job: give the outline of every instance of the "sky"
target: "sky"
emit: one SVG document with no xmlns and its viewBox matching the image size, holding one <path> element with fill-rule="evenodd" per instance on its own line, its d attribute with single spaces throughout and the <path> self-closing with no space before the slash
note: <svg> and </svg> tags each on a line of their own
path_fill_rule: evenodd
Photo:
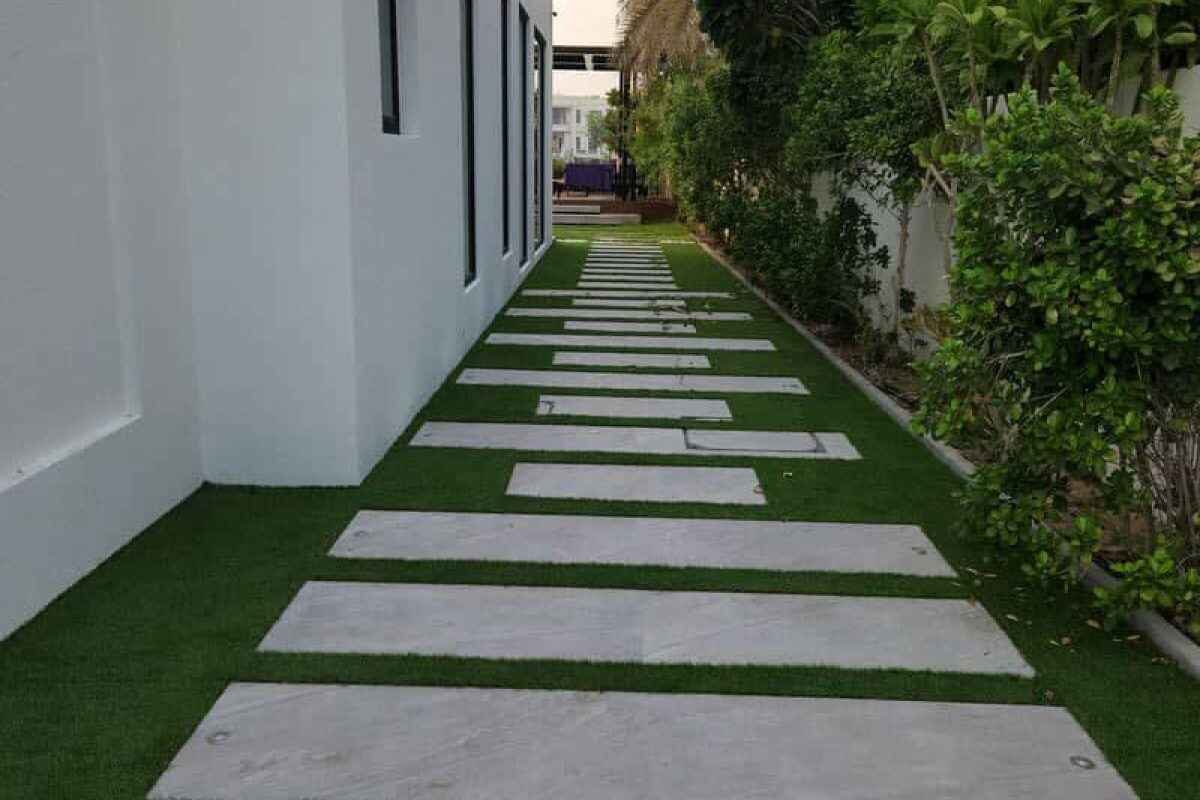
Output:
<svg viewBox="0 0 1200 800">
<path fill-rule="evenodd" d="M 553 7 L 557 15 L 554 20 L 554 41 L 563 45 L 596 44 L 611 45 L 617 42 L 616 18 L 618 11 L 618 0 L 553 0 Z M 601 95 L 618 86 L 617 74 L 609 72 L 599 73 L 556 71 L 553 76 L 555 94 L 566 95 Z"/>
</svg>

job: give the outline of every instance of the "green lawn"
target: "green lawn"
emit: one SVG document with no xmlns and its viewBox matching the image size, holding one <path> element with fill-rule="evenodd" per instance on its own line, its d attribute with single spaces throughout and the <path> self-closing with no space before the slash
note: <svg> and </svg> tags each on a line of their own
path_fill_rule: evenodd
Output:
<svg viewBox="0 0 1200 800">
<path fill-rule="evenodd" d="M 858 462 L 591 456 L 570 456 L 571 461 L 749 465 L 757 469 L 770 505 L 752 508 L 533 500 L 503 494 L 514 462 L 561 460 L 551 454 L 410 449 L 402 445 L 424 420 L 534 421 L 538 389 L 443 386 L 361 488 L 345 490 L 267 490 L 205 486 L 0 646 L 0 798 L 141 798 L 230 680 L 529 687 L 925 699 L 1066 705 L 1145 800 L 1179 800 L 1199 795 L 1200 687 L 1142 643 L 1090 628 L 1086 596 L 1054 594 L 1024 584 L 1017 568 L 993 562 L 989 545 L 954 536 L 956 479 L 916 441 L 877 409 L 695 245 L 664 246 L 683 288 L 733 290 L 737 299 L 707 303 L 711 310 L 752 310 L 753 323 L 698 323 L 701 333 L 772 338 L 778 353 L 713 353 L 714 373 L 799 375 L 813 392 L 809 397 L 728 397 L 741 427 L 846 432 L 864 457 Z M 676 667 L 413 657 L 258 654 L 255 646 L 304 582 L 313 579 L 508 584 L 976 598 L 987 607 L 1040 674 L 1037 679 L 815 668 Z M 716 516 L 802 520 L 911 523 L 922 526 L 964 580 L 765 571 L 445 562 L 337 561 L 324 554 L 359 508 Z M 583 262 L 587 243 L 560 241 L 526 286 L 571 286 Z M 462 365 L 549 368 L 549 348 L 475 347 Z M 622 229 L 559 228 L 559 240 L 619 235 L 682 239 L 688 234 L 675 224 Z M 561 331 L 561 320 L 499 319 L 494 328 L 507 331 Z M 522 298 L 520 305 L 560 306 L 559 300 Z"/>
</svg>

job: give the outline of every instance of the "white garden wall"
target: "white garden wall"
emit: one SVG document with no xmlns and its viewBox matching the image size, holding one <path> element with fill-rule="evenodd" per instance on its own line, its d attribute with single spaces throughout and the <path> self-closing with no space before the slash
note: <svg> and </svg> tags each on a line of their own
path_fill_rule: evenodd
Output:
<svg viewBox="0 0 1200 800">
<path fill-rule="evenodd" d="M 917 307 L 937 308 L 949 301 L 949 292 L 944 239 L 939 232 L 947 229 L 945 206 L 931 202 L 928 195 L 921 198 L 915 208 L 912 222 L 907 275 L 907 288 L 915 293 Z M 870 212 L 875 223 L 879 243 L 887 246 L 891 257 L 890 267 L 876 275 L 881 284 L 880 295 L 867 301 L 867 310 L 880 325 L 888 324 L 897 298 L 896 257 L 898 252 L 899 226 L 895 215 L 875 202 L 866 193 L 854 192 L 853 196 Z M 1200 67 L 1180 72 L 1174 88 L 1180 96 L 1187 135 L 1200 135 Z M 822 211 L 828 211 L 832 199 L 828 181 L 817 181 L 813 189 Z M 1137 82 L 1132 80 L 1120 98 L 1121 107 L 1131 109 L 1135 98 Z M 908 346 L 910 342 L 902 340 L 901 344 Z M 918 355 L 926 351 L 918 349 Z"/>
</svg>

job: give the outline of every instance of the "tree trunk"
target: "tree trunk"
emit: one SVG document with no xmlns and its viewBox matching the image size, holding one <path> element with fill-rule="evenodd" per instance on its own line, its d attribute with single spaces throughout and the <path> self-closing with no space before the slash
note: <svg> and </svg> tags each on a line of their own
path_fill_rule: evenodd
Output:
<svg viewBox="0 0 1200 800">
<path fill-rule="evenodd" d="M 922 32 L 921 39 L 937 96 L 944 126 L 948 129 L 950 122 L 950 118 L 947 101 L 943 85 L 941 73 L 935 58 L 929 36 Z"/>
<path fill-rule="evenodd" d="M 1152 8 L 1151 15 L 1154 27 L 1150 57 L 1149 75 L 1151 88 L 1158 85 L 1162 82 L 1161 59 L 1161 40 L 1158 28 L 1160 6 L 1156 2 Z"/>
<path fill-rule="evenodd" d="M 902 311 L 903 299 L 907 284 L 907 272 L 911 222 L 913 206 L 911 202 L 906 202 L 899 211 L 899 234 L 896 273 L 896 284 L 893 325 L 893 331 L 899 333 Z"/>
<path fill-rule="evenodd" d="M 1110 73 L 1106 104 L 1109 111 L 1115 113 L 1115 109 L 1120 79 L 1120 69 L 1123 51 L 1123 33 L 1124 23 L 1116 28 L 1113 58 Z"/>
</svg>

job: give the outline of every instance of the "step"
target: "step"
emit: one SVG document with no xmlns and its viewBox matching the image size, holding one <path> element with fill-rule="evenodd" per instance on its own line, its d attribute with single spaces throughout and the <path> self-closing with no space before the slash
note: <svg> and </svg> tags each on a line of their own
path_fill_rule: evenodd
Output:
<svg viewBox="0 0 1200 800">
<path fill-rule="evenodd" d="M 584 214 L 575 214 L 555 212 L 553 216 L 553 225 L 603 225 L 610 226 L 639 225 L 643 222 L 640 214 L 620 214 L 616 213 Z"/>
<path fill-rule="evenodd" d="M 530 289 L 522 291 L 522 295 L 528 297 L 594 298 L 611 298 L 654 299 L 661 298 L 732 299 L 732 294 L 725 292 L 690 291 L 672 290 L 653 291 L 641 290 L 600 290 L 556 289 Z"/>
<path fill-rule="evenodd" d="M 623 299 L 572 299 L 572 306 L 576 308 L 584 307 L 601 308 L 656 308 L 686 308 L 686 302 L 682 300 L 665 299 L 649 300 Z"/>
<path fill-rule="evenodd" d="M 402 511 L 362 511 L 355 516 L 329 552 L 338 558 L 619 564 L 788 571 L 897 574 L 930 577 L 955 577 L 955 573 L 918 526 L 898 525 L 562 515 Z"/>
<path fill-rule="evenodd" d="M 629 502 L 711 504 L 726 506 L 763 506 L 766 502 L 754 470 L 745 468 L 691 467 L 661 467 L 621 465 L 518 463 L 514 468 L 507 490 L 507 495 L 551 499 L 594 500 Z"/>
<path fill-rule="evenodd" d="M 698 329 L 692 324 L 673 322 L 624 322 L 580 320 L 564 320 L 563 329 L 567 331 L 587 331 L 613 333 L 652 333 L 675 334 L 696 334 Z"/>
<path fill-rule="evenodd" d="M 731 800 L 738 798 L 817 800 L 1041 800 L 1137 800 L 1133 792 L 1066 710 L 1051 707 L 813 698 L 349 685 L 236 683 L 227 687 L 150 793 L 151 800 L 294 800 L 298 799 L 396 800 L 400 798 L 518 800 Z"/>
<path fill-rule="evenodd" d="M 552 362 L 553 366 L 579 366 L 666 369 L 711 369 L 711 363 L 706 356 L 691 354 L 614 353 L 596 352 L 570 352 L 555 352 Z"/>
<path fill-rule="evenodd" d="M 538 416 L 573 416 L 577 417 L 659 419 L 694 421 L 730 421 L 734 418 L 726 402 L 718 400 L 680 398 L 654 398 L 568 395 L 544 395 L 539 398 L 537 412 Z"/>
<path fill-rule="evenodd" d="M 540 659 L 651 664 L 698 664 L 784 666 L 831 666 L 850 669 L 899 669 L 1034 677 L 1032 669 L 981 605 L 963 600 L 577 588 L 310 581 L 304 585 L 260 644 L 259 652 L 420 655 L 505 659 Z"/>
<path fill-rule="evenodd" d="M 554 308 L 511 308 L 505 314 L 509 317 L 534 318 L 612 319 L 704 320 L 709 321 L 752 321 L 752 315 L 742 312 L 695 312 L 660 310 L 636 310 L 572 308 L 568 309 Z"/>
<path fill-rule="evenodd" d="M 567 205 L 554 205 L 552 209 L 554 213 L 596 214 L 602 213 L 602 206 L 598 205 L 571 204 Z"/>
<path fill-rule="evenodd" d="M 827 432 L 751 431 L 647 427 L 455 422 L 425 422 L 409 442 L 410 447 L 512 450 L 540 452 L 607 453 L 674 456 L 841 460 L 861 460 L 860 455 L 844 434 Z"/>
<path fill-rule="evenodd" d="M 701 375 L 677 374 L 646 374 L 570 371 L 490 369 L 469 368 L 463 370 L 457 382 L 463 385 L 519 386 L 565 389 L 640 391 L 808 395 L 808 391 L 801 381 L 791 377 Z"/>
<path fill-rule="evenodd" d="M 609 289 L 626 289 L 630 290 L 641 289 L 647 290 L 664 289 L 676 289 L 680 288 L 672 280 L 659 283 L 640 281 L 594 281 L 581 279 L 577 285 L 577 289 L 584 290 Z"/>
<path fill-rule="evenodd" d="M 628 349 L 740 351 L 775 352 L 775 347 L 770 340 L 729 338 L 694 338 L 640 335 L 535 334 L 513 333 L 492 333 L 484 342 L 490 345 Z"/>
</svg>

